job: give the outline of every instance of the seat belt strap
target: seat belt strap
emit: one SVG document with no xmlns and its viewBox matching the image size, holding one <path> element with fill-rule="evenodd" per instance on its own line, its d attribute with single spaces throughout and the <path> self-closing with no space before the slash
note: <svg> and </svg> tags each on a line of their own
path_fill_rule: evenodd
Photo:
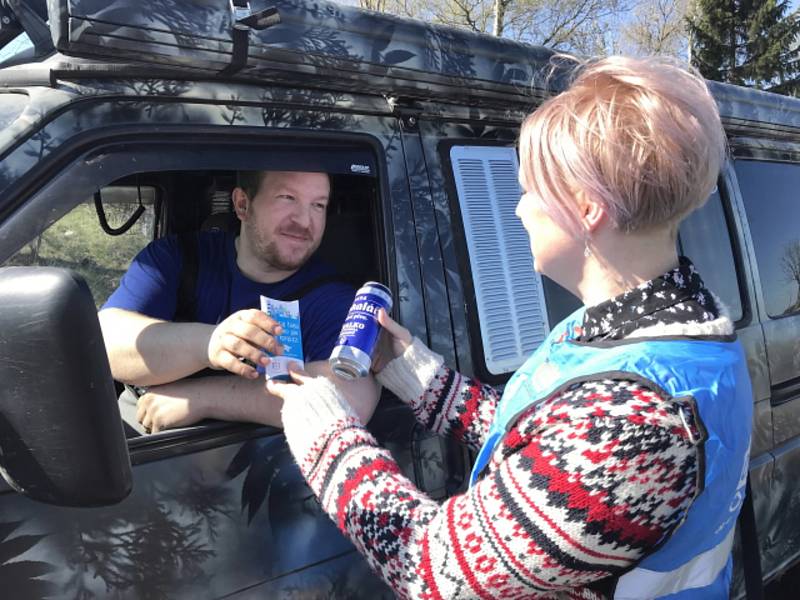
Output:
<svg viewBox="0 0 800 600">
<path fill-rule="evenodd" d="M 196 291 L 199 268 L 198 239 L 196 232 L 182 232 L 177 235 L 178 242 L 182 260 L 174 320 L 176 322 L 196 322 L 197 306 Z"/>
</svg>

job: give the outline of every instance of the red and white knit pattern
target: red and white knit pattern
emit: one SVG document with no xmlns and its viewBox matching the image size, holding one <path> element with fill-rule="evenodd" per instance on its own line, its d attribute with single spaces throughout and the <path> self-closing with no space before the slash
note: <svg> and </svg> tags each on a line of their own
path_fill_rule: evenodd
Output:
<svg viewBox="0 0 800 600">
<path fill-rule="evenodd" d="M 409 403 L 418 422 L 429 430 L 442 435 L 452 435 L 468 446 L 476 450 L 480 449 L 494 417 L 500 396 L 495 389 L 476 380 L 467 378 L 455 371 L 447 368 L 440 368 L 435 374 L 428 390 L 421 397 L 410 399 Z"/>
<path fill-rule="evenodd" d="M 355 419 L 338 420 L 299 464 L 325 509 L 368 560 L 374 569 L 401 597 L 426 599 L 475 598 L 602 598 L 584 585 L 618 574 L 637 561 L 680 522 L 697 490 L 696 449 L 691 440 L 701 439 L 690 406 L 661 396 L 640 383 L 618 379 L 578 384 L 524 413 L 496 450 L 483 478 L 466 493 L 449 499 L 440 505 L 423 494 L 400 473 L 393 459 Z M 481 445 L 499 399 L 495 390 L 440 366 L 426 392 L 412 404 L 419 420 L 440 433 L 451 433 L 476 448 Z M 681 407 L 692 431 L 687 431 L 679 414 Z"/>
</svg>

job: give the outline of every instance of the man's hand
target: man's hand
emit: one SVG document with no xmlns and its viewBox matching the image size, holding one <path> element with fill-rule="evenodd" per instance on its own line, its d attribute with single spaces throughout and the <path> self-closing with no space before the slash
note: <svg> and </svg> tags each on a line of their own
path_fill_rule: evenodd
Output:
<svg viewBox="0 0 800 600">
<path fill-rule="evenodd" d="M 196 394 L 197 386 L 203 384 L 203 378 L 192 380 L 184 380 L 173 383 L 150 387 L 147 392 L 139 398 L 137 405 L 137 419 L 148 432 L 155 433 L 167 429 L 192 425 L 208 417 L 205 402 Z"/>
<path fill-rule="evenodd" d="M 282 353 L 282 347 L 274 336 L 279 335 L 282 330 L 279 324 L 262 311 L 254 309 L 246 309 L 234 313 L 217 325 L 211 334 L 208 344 L 208 362 L 211 369 L 223 369 L 249 379 L 255 379 L 259 376 L 255 368 L 242 360 L 248 360 L 254 365 L 267 365 L 270 359 L 262 353 L 262 349 L 276 355 Z"/>
</svg>

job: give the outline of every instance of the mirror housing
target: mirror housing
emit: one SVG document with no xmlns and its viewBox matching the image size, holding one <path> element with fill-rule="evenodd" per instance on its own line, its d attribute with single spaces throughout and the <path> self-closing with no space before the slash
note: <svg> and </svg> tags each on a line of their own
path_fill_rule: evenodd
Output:
<svg viewBox="0 0 800 600">
<path fill-rule="evenodd" d="M 0 473 L 15 490 L 33 499 L 63 506 L 97 506 L 118 503 L 130 493 L 132 486 L 131 467 L 114 385 L 92 295 L 84 279 L 71 271 L 47 267 L 0 267 Z"/>
</svg>

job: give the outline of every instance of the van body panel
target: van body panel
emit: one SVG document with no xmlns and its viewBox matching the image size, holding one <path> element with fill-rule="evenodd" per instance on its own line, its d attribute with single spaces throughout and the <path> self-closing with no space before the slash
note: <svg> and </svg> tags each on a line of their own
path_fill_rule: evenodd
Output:
<svg viewBox="0 0 800 600">
<path fill-rule="evenodd" d="M 737 332 L 743 340 L 748 339 L 747 356 L 755 395 L 754 430 L 751 472 L 763 574 L 768 578 L 779 574 L 800 558 L 800 534 L 794 519 L 786 519 L 787 514 L 796 514 L 800 488 L 800 481 L 796 476 L 798 465 L 797 451 L 800 432 L 800 394 L 793 386 L 800 373 L 800 365 L 797 361 L 800 317 L 792 315 L 772 320 L 767 313 L 753 237 L 748 222 L 740 185 L 735 169 L 730 164 L 726 170 L 726 179 L 742 252 L 742 263 L 747 285 L 747 300 L 752 308 L 751 324 L 745 330 L 759 329 L 761 334 Z M 724 122 L 731 133 L 730 143 L 734 160 L 800 162 L 800 103 L 795 99 L 725 85 L 711 84 L 720 105 Z M 753 466 L 768 457 L 774 466 L 767 471 Z M 772 426 L 772 437 L 765 435 L 769 412 Z"/>
<path fill-rule="evenodd" d="M 766 322 L 764 326 L 771 378 L 775 444 L 779 445 L 800 435 L 800 315 L 791 315 Z"/>
<path fill-rule="evenodd" d="M 730 132 L 737 133 L 737 126 L 746 132 L 760 131 L 784 132 L 788 134 L 793 130 L 800 130 L 800 100 L 794 97 L 768 93 L 759 90 L 713 81 L 706 82 L 718 105 L 721 115 Z"/>
<path fill-rule="evenodd" d="M 800 524 L 795 517 L 800 509 L 800 487 L 797 481 L 797 470 L 800 466 L 800 438 L 796 438 L 773 449 L 774 465 L 765 486 L 759 481 L 766 493 L 759 495 L 761 502 L 756 503 L 758 530 L 762 554 L 762 568 L 766 578 L 779 574 L 796 562 L 798 550 L 800 546 Z"/>
<path fill-rule="evenodd" d="M 355 565 L 363 561 L 320 508 L 297 468 L 281 435 L 273 435 L 241 443 L 137 465 L 134 469 L 134 486 L 130 497 L 116 506 L 89 510 L 44 506 L 11 492 L 0 496 L 4 523 L 21 522 L 15 534 L 39 536 L 17 567 L 11 566 L 18 578 L 24 578 L 31 561 L 45 565 L 49 572 L 47 589 L 57 597 L 182 598 L 218 597 L 283 577 L 306 566 L 338 559 L 339 576 L 354 568 L 360 573 L 358 585 L 376 591 L 378 597 L 387 597 L 387 591 L 377 578 Z M 305 570 L 301 587 L 323 597 L 335 584 L 324 576 L 325 568 L 320 566 Z M 18 588 L 10 597 L 23 597 L 24 588 Z M 18 579 L 5 572 L 9 582 Z"/>
<path fill-rule="evenodd" d="M 449 305 L 436 220 L 431 195 L 431 187 L 428 177 L 428 171 L 422 149 L 416 117 L 413 112 L 404 114 L 400 110 L 401 138 L 412 205 L 426 308 L 425 312 L 428 329 L 428 344 L 431 349 L 443 356 L 446 364 L 456 364 L 453 332 L 449 313 L 438 308 Z"/>
</svg>

